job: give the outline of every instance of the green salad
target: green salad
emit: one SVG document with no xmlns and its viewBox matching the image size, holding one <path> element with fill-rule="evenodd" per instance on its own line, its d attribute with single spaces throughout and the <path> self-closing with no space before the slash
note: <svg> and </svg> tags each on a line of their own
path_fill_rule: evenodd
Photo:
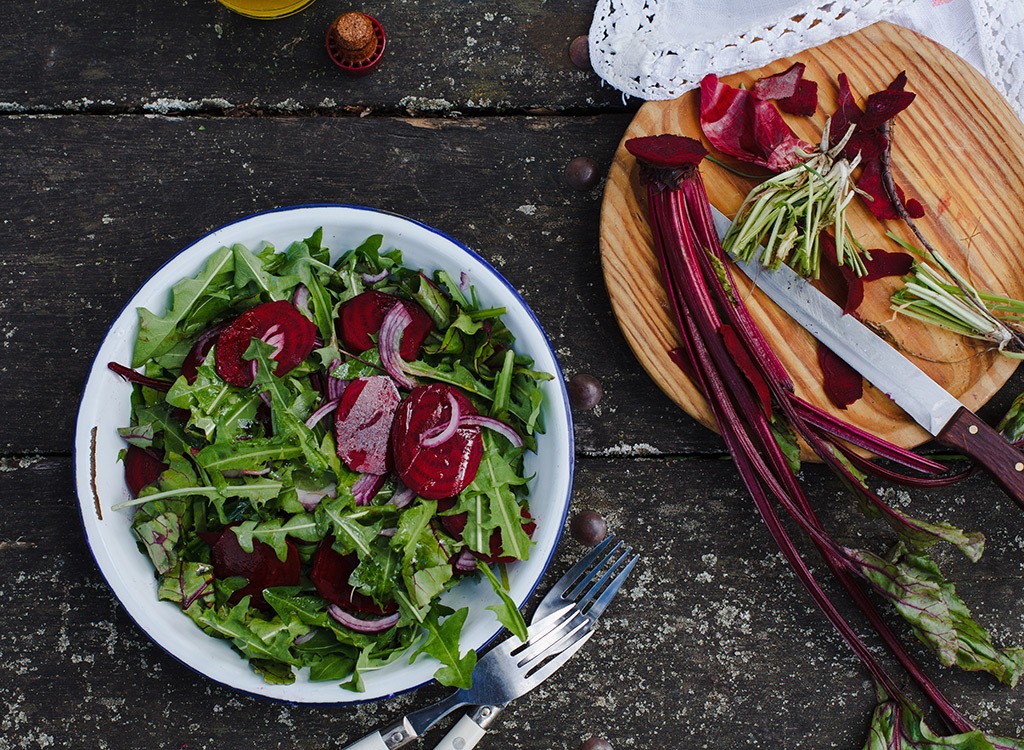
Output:
<svg viewBox="0 0 1024 750">
<path fill-rule="evenodd" d="M 441 594 L 468 576 L 482 576 L 492 584 L 499 603 L 491 606 L 501 623 L 523 638 L 526 626 L 507 590 L 503 564 L 528 558 L 535 525 L 528 507 L 524 458 L 541 430 L 541 382 L 551 378 L 515 349 L 515 339 L 503 322 L 504 308 L 483 308 L 467 277 L 405 268 L 399 249 L 382 250 L 382 236 L 373 235 L 332 263 L 320 230 L 283 250 L 224 246 L 210 256 L 200 274 L 175 284 L 164 316 L 141 309 L 132 363 L 108 365 L 133 384 L 131 423 L 121 430 L 126 481 L 133 499 L 114 507 L 135 509 L 132 529 L 155 568 L 161 598 L 175 603 L 204 633 L 227 640 L 268 683 L 292 683 L 302 667 L 314 681 L 334 681 L 360 692 L 366 672 L 394 661 L 430 655 L 442 663 L 434 677 L 445 685 L 469 686 L 476 656 L 458 645 L 468 609 L 452 610 L 440 601 Z"/>
</svg>

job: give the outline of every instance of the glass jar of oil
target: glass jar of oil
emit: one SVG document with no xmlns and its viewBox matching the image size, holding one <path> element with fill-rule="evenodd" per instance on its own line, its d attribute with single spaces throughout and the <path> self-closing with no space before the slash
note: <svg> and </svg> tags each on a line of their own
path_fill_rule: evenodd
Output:
<svg viewBox="0 0 1024 750">
<path fill-rule="evenodd" d="M 252 18 L 269 20 L 286 17 L 302 10 L 311 5 L 314 0 L 218 0 L 222 5 L 242 15 Z"/>
</svg>

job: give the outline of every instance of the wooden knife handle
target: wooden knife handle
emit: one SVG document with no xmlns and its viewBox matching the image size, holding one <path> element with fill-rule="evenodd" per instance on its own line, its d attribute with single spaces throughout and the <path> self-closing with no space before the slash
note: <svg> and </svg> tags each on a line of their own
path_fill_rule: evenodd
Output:
<svg viewBox="0 0 1024 750">
<path fill-rule="evenodd" d="M 973 459 L 987 470 L 1012 499 L 1024 508 L 1024 454 L 967 408 L 963 407 L 956 412 L 937 437 L 938 442 L 956 449 Z"/>
</svg>

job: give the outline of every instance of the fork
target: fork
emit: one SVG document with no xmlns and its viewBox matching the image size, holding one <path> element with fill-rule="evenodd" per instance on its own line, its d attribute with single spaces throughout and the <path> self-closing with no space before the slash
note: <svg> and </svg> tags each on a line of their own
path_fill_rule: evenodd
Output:
<svg viewBox="0 0 1024 750">
<path fill-rule="evenodd" d="M 571 604 L 578 616 L 586 620 L 588 632 L 618 591 L 640 557 L 632 552 L 632 547 L 623 548 L 624 544 L 612 535 L 606 538 L 559 579 L 540 602 L 533 615 L 531 622 L 536 623 Z M 504 706 L 483 704 L 462 717 L 433 750 L 469 750 L 475 746 L 497 719 Z"/>
<path fill-rule="evenodd" d="M 528 639 L 524 642 L 515 637 L 504 640 L 480 659 L 474 668 L 472 687 L 461 689 L 432 705 L 408 714 L 384 730 L 376 731 L 348 746 L 344 750 L 397 750 L 420 736 L 442 718 L 462 706 L 484 704 L 504 705 L 539 685 L 559 668 L 594 635 L 589 620 L 568 604 L 528 627 Z"/>
</svg>

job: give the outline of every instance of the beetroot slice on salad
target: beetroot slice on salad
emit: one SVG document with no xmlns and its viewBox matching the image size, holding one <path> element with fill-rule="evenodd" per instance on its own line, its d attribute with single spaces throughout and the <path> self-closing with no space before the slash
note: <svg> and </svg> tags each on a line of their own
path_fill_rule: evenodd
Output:
<svg viewBox="0 0 1024 750">
<path fill-rule="evenodd" d="M 279 377 L 289 372 L 302 362 L 313 349 L 316 332 L 316 325 L 300 313 L 289 301 L 277 301 L 258 305 L 237 317 L 221 332 L 216 343 L 216 371 L 221 378 L 233 385 L 247 387 L 253 383 L 253 364 L 243 356 L 249 347 L 253 338 L 261 339 L 275 346 L 276 350 L 271 358 L 277 363 L 274 374 Z"/>
<path fill-rule="evenodd" d="M 405 330 L 399 350 L 402 360 L 413 361 L 418 357 L 420 348 L 435 326 L 428 313 L 417 303 L 374 290 L 370 290 L 360 294 L 341 305 L 336 326 L 338 335 L 347 350 L 354 353 L 367 351 L 377 346 L 371 337 L 379 333 L 384 318 L 394 305 L 402 304 L 413 320 Z"/>
<path fill-rule="evenodd" d="M 310 578 L 321 597 L 349 612 L 374 615 L 382 617 L 396 612 L 398 608 L 397 602 L 391 601 L 382 606 L 372 598 L 359 592 L 350 584 L 349 579 L 359 562 L 358 555 L 354 552 L 343 556 L 332 548 L 334 537 L 327 537 L 319 545 L 314 555 Z"/>
<path fill-rule="evenodd" d="M 492 532 L 489 541 L 489 553 L 482 553 L 471 551 L 476 558 L 488 564 L 514 562 L 517 558 L 510 555 L 503 555 L 503 541 L 500 529 L 496 528 Z M 446 532 L 456 539 L 462 540 L 468 517 L 466 512 L 453 515 L 438 515 L 441 523 Z M 521 507 L 520 516 L 527 521 L 523 525 L 524 532 L 532 539 L 536 529 L 536 524 L 527 508 Z M 440 500 L 437 507 L 438 513 L 442 513 L 454 507 L 456 501 L 454 497 Z"/>
<path fill-rule="evenodd" d="M 158 479 L 168 466 L 155 455 L 149 451 L 134 445 L 129 445 L 125 453 L 124 463 L 126 483 L 133 497 L 138 497 L 141 490 Z"/>
<path fill-rule="evenodd" d="M 400 399 L 397 388 L 391 378 L 386 376 L 359 377 L 350 382 L 340 398 L 335 417 L 335 432 L 338 455 L 351 470 L 366 474 L 382 475 L 390 471 L 389 442 L 392 425 Z"/>
<path fill-rule="evenodd" d="M 251 596 L 250 605 L 264 611 L 269 611 L 270 607 L 264 599 L 263 590 L 270 587 L 298 585 L 300 580 L 300 560 L 297 546 L 290 540 L 286 540 L 287 550 L 286 560 L 281 561 L 271 546 L 258 540 L 253 541 L 253 550 L 250 554 L 241 548 L 236 534 L 228 527 L 218 533 L 201 535 L 211 547 L 211 559 L 215 577 L 219 579 L 241 576 L 248 581 L 246 585 L 232 593 L 228 601 L 232 604 L 236 604 L 247 595 Z"/>
<path fill-rule="evenodd" d="M 483 452 L 483 442 L 479 427 L 459 425 L 458 418 L 477 413 L 468 398 L 457 388 L 445 384 L 436 383 L 415 387 L 398 408 L 390 437 L 395 468 L 404 485 L 423 498 L 436 500 L 456 495 L 472 482 L 478 470 Z M 454 420 L 456 424 L 449 437 L 441 441 L 437 440 L 440 434 L 449 430 Z"/>
</svg>

